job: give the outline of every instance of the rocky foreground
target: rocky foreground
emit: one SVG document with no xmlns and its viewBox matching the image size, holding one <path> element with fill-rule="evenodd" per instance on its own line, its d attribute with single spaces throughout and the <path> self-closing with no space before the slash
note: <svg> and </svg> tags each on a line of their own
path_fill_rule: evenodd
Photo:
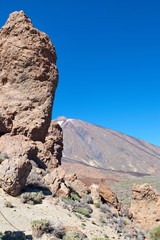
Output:
<svg viewBox="0 0 160 240">
<path fill-rule="evenodd" d="M 148 230 L 160 223 L 160 195 L 156 191 L 146 184 L 142 186 L 134 186 L 131 207 L 127 213 L 123 212 L 122 204 L 103 179 L 97 184 L 93 184 L 87 185 L 78 179 L 76 173 L 72 174 L 67 174 L 61 166 L 61 161 L 63 145 L 63 137 L 62 130 L 58 123 L 51 122 L 51 112 L 56 88 L 58 81 L 58 73 L 56 65 L 56 56 L 55 49 L 47 35 L 34 28 L 33 24 L 23 11 L 12 13 L 4 26 L 0 31 L 0 86 L 1 90 L 0 99 L 0 190 L 0 223 L 1 239 L 17 240 L 22 239 L 46 239 L 50 240 L 61 239 L 67 240 L 90 239 L 102 239 L 106 240 L 117 239 L 125 239 L 142 240 L 148 237 Z M 148 225 L 144 224 L 147 220 Z"/>
</svg>

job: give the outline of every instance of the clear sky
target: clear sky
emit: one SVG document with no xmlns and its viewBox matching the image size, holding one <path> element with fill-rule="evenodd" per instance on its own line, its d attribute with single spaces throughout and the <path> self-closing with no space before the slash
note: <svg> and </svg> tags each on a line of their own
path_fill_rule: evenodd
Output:
<svg viewBox="0 0 160 240">
<path fill-rule="evenodd" d="M 0 19 L 0 25 L 2 26 L 8 18 L 9 13 L 18 10 L 24 10 L 27 15 L 31 18 L 35 27 L 48 34 L 56 48 L 58 59 L 57 63 L 59 70 L 59 85 L 56 94 L 53 113 L 53 118 L 60 116 L 65 116 L 68 118 L 76 118 L 122 132 L 160 146 L 160 1 L 156 0 L 58 0 L 47 0 L 7 1 L 1 1 L 0 8 L 1 12 Z"/>
</svg>

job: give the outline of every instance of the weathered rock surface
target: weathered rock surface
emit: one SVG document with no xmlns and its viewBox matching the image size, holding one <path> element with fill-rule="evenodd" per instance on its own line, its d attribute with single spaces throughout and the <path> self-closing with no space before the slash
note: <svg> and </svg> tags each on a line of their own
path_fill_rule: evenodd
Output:
<svg viewBox="0 0 160 240">
<path fill-rule="evenodd" d="M 129 210 L 129 212 L 134 221 L 135 221 L 140 224 L 140 226 L 144 228 L 144 229 L 148 229 L 153 226 L 156 225 L 160 224 L 160 193 L 159 193 L 148 184 L 138 185 L 139 184 L 134 184 L 132 190 L 132 195 L 131 206 Z"/>
<path fill-rule="evenodd" d="M 41 32 L 35 28 L 33 26 L 30 19 L 25 15 L 23 11 L 12 13 L 6 23 L 0 31 L 0 86 L 1 90 L 0 99 L 0 104 L 1 108 L 0 115 L 0 135 L 9 132 L 13 135 L 21 134 L 26 136 L 35 141 L 44 141 L 50 124 L 52 103 L 57 84 L 58 74 L 56 66 L 56 55 L 55 50 L 49 38 L 45 33 Z"/>
<path fill-rule="evenodd" d="M 29 160 L 35 158 L 37 153 L 37 149 L 33 141 L 29 141 L 27 137 L 21 135 L 19 136 L 11 136 L 8 134 L 6 134 L 0 137 L 0 150 L 1 154 L 5 157 L 1 160 L 0 169 L 0 187 L 1 187 L 8 193 L 13 196 L 17 196 L 19 193 L 24 187 L 26 183 L 27 178 L 31 170 L 32 166 Z"/>
<path fill-rule="evenodd" d="M 93 184 L 89 187 L 91 192 L 92 198 L 94 203 L 100 203 L 101 201 L 101 196 L 99 195 L 98 188 L 99 187 L 98 184 Z"/>
<path fill-rule="evenodd" d="M 47 35 L 34 28 L 30 19 L 25 15 L 23 11 L 12 13 L 6 23 L 0 31 L 0 87 L 1 91 L 0 96 L 0 171 L 0 186 L 9 194 L 16 196 L 26 184 L 27 178 L 30 173 L 33 164 L 34 168 L 29 183 L 35 182 L 39 180 L 41 184 L 45 183 L 43 179 L 45 174 L 40 174 L 40 177 L 37 176 L 38 167 L 44 169 L 48 168 L 51 169 L 60 165 L 63 146 L 63 139 L 62 130 L 58 124 L 54 123 L 50 125 L 53 100 L 58 80 L 58 72 L 56 66 L 56 56 L 55 49 Z"/>
<path fill-rule="evenodd" d="M 51 172 L 44 177 L 45 182 L 49 187 L 51 191 L 53 196 L 56 195 L 57 191 L 61 188 L 61 184 L 64 183 L 65 174 L 64 170 L 60 167 L 53 169 Z"/>
<path fill-rule="evenodd" d="M 38 155 L 38 156 L 48 169 L 54 168 L 61 164 L 61 160 L 63 147 L 63 135 L 62 130 L 59 124 L 52 122 L 51 123 L 48 132 L 48 133 L 45 139 L 45 143 L 39 142 L 37 142 L 38 150 L 39 148 Z"/>
<path fill-rule="evenodd" d="M 101 182 L 98 187 L 98 192 L 99 194 L 103 199 L 105 201 L 108 203 L 109 203 L 115 207 L 115 208 L 120 209 L 120 205 L 117 197 L 115 193 L 113 193 L 111 189 L 103 182 Z"/>
</svg>

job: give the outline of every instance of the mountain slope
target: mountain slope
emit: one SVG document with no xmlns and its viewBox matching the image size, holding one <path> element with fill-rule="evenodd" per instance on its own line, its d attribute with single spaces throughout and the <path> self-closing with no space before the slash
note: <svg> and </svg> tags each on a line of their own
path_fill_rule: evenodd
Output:
<svg viewBox="0 0 160 240">
<path fill-rule="evenodd" d="M 55 121 L 59 123 L 63 130 L 64 140 L 64 144 L 63 159 L 69 161 L 78 162 L 82 163 L 99 168 L 122 171 L 126 172 L 131 171 L 131 172 L 150 173 L 160 173 L 160 147 L 155 146 L 144 141 L 112 130 L 88 123 L 80 120 L 73 119 L 69 119 L 62 117 L 58 117 Z"/>
</svg>

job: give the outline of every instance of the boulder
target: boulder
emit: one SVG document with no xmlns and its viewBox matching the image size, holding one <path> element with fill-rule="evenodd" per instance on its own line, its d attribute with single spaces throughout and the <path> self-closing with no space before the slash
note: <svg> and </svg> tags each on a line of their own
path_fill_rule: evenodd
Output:
<svg viewBox="0 0 160 240">
<path fill-rule="evenodd" d="M 90 189 L 92 198 L 94 203 L 100 203 L 101 201 L 101 196 L 100 196 L 98 191 L 99 185 L 97 184 L 93 184 L 89 187 Z"/>
<path fill-rule="evenodd" d="M 0 98 L 0 104 L 1 108 L 0 115 L 0 135 L 4 134 L 8 132 L 14 135 L 24 135 L 35 141 L 40 141 L 44 142 L 50 124 L 52 107 L 53 100 L 58 80 L 58 73 L 56 65 L 56 56 L 55 49 L 47 35 L 33 27 L 31 20 L 25 15 L 26 14 L 22 11 L 12 13 L 6 23 L 0 31 L 0 87 L 1 91 Z"/>
<path fill-rule="evenodd" d="M 65 173 L 63 169 L 62 170 L 61 166 L 59 167 L 54 169 L 44 177 L 45 182 L 49 187 L 50 191 L 51 191 L 53 196 L 55 196 L 60 188 L 61 188 L 61 184 L 64 182 Z"/>
<path fill-rule="evenodd" d="M 22 157 L 21 158 L 17 158 L 7 159 L 2 162 L 0 166 L 0 187 L 5 191 L 12 196 L 17 196 L 24 187 L 26 183 L 27 178 L 31 170 L 31 162 L 26 159 Z"/>
<path fill-rule="evenodd" d="M 72 188 L 70 189 L 73 189 L 73 191 L 77 192 L 80 197 L 82 197 L 90 193 L 90 189 L 81 181 L 78 179 L 73 180 L 75 181 L 69 181 L 68 180 L 67 185 Z"/>
<path fill-rule="evenodd" d="M 98 188 L 98 192 L 103 201 L 104 201 L 112 205 L 119 210 L 120 210 L 120 204 L 117 197 L 115 193 L 113 193 L 111 189 L 102 181 L 99 185 Z"/>
<path fill-rule="evenodd" d="M 156 225 L 160 224 L 160 193 L 159 193 L 153 188 L 148 184 L 138 185 L 139 184 L 134 184 L 132 188 L 132 193 L 131 206 L 129 210 L 129 213 L 133 220 L 139 224 L 142 228 L 147 229 Z"/>
<path fill-rule="evenodd" d="M 1 159 L 0 170 L 0 187 L 9 194 L 13 196 L 17 196 L 19 193 L 24 187 L 26 183 L 27 179 L 32 167 L 30 160 L 35 158 L 37 153 L 37 149 L 33 141 L 29 140 L 28 139 L 27 137 L 23 136 L 11 136 L 8 134 L 6 134 L 0 137 L 0 152 L 2 157 L 3 155 L 3 159 Z"/>
</svg>

